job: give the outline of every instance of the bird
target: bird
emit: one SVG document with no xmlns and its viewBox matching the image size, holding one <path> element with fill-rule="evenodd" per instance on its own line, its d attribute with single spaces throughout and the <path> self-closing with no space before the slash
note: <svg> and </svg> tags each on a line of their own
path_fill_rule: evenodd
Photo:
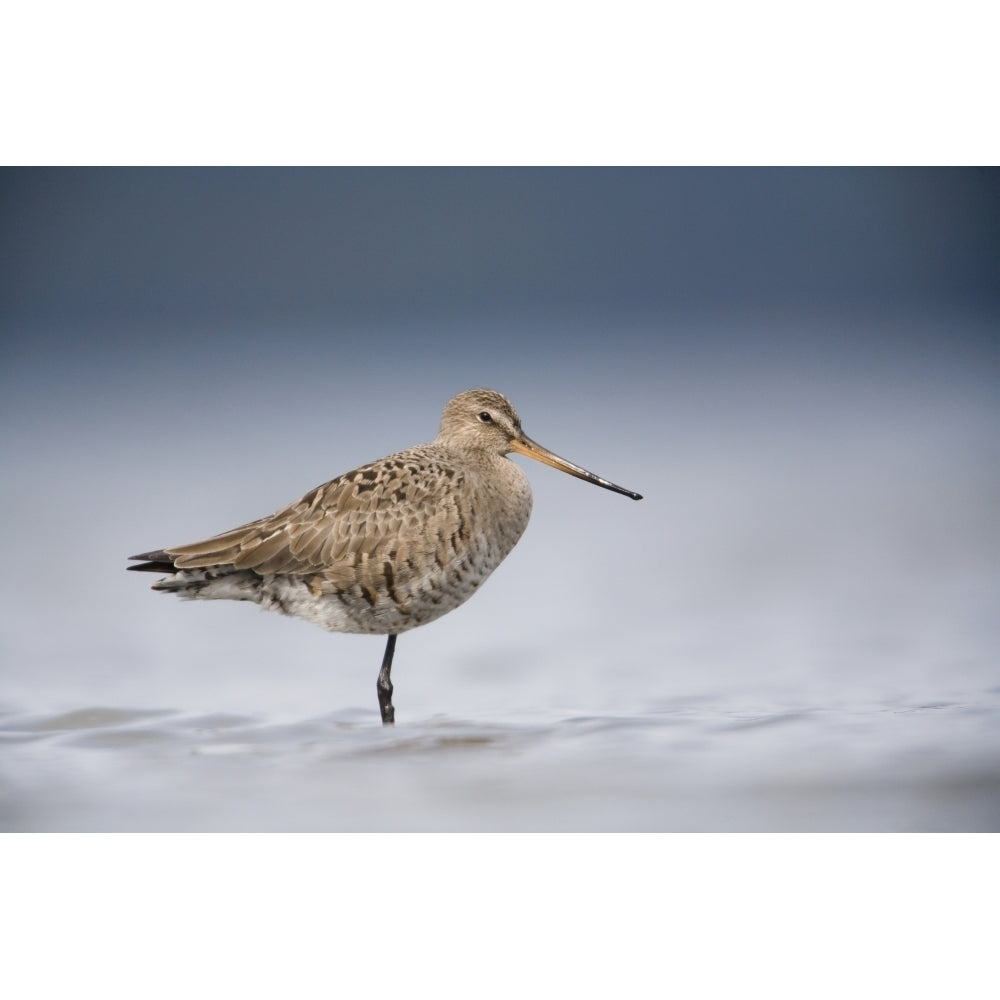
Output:
<svg viewBox="0 0 1000 1000">
<path fill-rule="evenodd" d="M 549 451 L 524 433 L 517 411 L 502 393 L 481 387 L 458 394 L 445 405 L 437 437 L 431 442 L 392 454 L 326 482 L 271 515 L 198 542 L 168 547 L 129 557 L 129 570 L 165 574 L 151 589 L 189 599 L 224 599 L 255 602 L 266 610 L 301 618 L 332 632 L 386 635 L 387 639 L 376 687 L 382 725 L 395 724 L 391 671 L 397 635 L 433 621 L 463 604 L 510 553 L 527 526 L 533 502 L 527 474 L 507 455 L 521 454 L 595 485 L 639 501 L 642 496 L 598 476 Z"/>
</svg>

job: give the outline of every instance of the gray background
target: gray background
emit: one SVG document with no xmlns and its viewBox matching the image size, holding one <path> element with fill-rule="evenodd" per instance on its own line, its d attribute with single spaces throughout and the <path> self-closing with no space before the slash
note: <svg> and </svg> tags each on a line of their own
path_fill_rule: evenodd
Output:
<svg viewBox="0 0 1000 1000">
<path fill-rule="evenodd" d="M 1000 172 L 991 169 L 59 170 L 0 171 L 0 294 L 4 573 L 0 582 L 6 829 L 996 829 L 1000 812 L 997 467 Z M 639 505 L 529 463 L 537 504 L 526 537 L 477 597 L 441 622 L 401 637 L 395 663 L 397 732 L 378 729 L 373 687 L 382 645 L 222 602 L 180 605 L 122 571 L 127 554 L 197 539 L 270 512 L 316 484 L 372 458 L 433 437 L 444 401 L 474 385 L 494 386 L 515 401 L 529 434 L 566 457 L 647 496 Z"/>
</svg>

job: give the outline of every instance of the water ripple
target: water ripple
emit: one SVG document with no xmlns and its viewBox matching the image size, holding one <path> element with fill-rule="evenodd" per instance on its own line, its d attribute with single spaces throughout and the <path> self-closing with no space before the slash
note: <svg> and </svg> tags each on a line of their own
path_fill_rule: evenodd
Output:
<svg viewBox="0 0 1000 1000">
<path fill-rule="evenodd" d="M 370 710 L 353 709 L 290 721 L 231 713 L 187 713 L 170 709 L 88 707 L 47 715 L 0 716 L 0 828 L 12 830 L 691 830 L 1000 829 L 1000 698 L 989 694 L 972 699 L 839 705 L 726 704 L 724 700 L 661 703 L 644 712 L 606 714 L 542 713 L 505 720 L 427 716 L 384 729 Z"/>
</svg>

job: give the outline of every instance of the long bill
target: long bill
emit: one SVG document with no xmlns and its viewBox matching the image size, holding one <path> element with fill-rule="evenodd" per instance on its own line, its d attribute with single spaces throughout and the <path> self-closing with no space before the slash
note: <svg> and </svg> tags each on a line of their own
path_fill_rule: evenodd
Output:
<svg viewBox="0 0 1000 1000">
<path fill-rule="evenodd" d="M 641 495 L 612 483 L 578 466 L 555 454 L 537 443 L 523 433 L 519 438 L 512 439 L 510 443 L 511 450 L 583 480 L 609 490 L 629 497 L 634 500 L 642 500 Z"/>
</svg>

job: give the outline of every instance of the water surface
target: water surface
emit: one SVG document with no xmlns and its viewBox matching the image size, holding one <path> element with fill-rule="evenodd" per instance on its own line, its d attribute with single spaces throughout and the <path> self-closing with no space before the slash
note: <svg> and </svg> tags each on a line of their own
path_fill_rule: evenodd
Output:
<svg viewBox="0 0 1000 1000">
<path fill-rule="evenodd" d="M 58 715 L 8 715 L 0 719 L 0 753 L 3 763 L 3 827 L 12 830 L 511 831 L 745 831 L 996 830 L 1000 826 L 1000 692 L 994 690 L 965 701 L 929 703 L 736 705 L 712 698 L 690 698 L 635 714 L 539 715 L 499 721 L 431 715 L 382 729 L 373 710 L 352 710 L 283 723 L 234 714 L 199 715 L 167 710 L 84 709 Z"/>
</svg>

